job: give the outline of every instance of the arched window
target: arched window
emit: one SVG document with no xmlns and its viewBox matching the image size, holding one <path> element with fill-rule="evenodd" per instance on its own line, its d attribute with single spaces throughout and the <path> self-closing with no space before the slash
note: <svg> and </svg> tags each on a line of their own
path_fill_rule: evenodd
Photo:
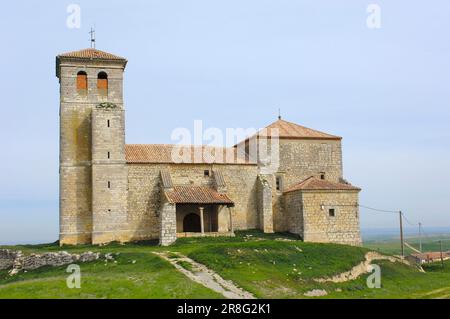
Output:
<svg viewBox="0 0 450 319">
<path fill-rule="evenodd" d="M 81 71 L 77 73 L 77 90 L 81 93 L 87 93 L 88 82 L 87 77 L 87 73 L 83 71 Z"/>
<path fill-rule="evenodd" d="M 107 96 L 108 92 L 108 77 L 106 73 L 104 72 L 100 72 L 99 74 L 98 72 L 97 86 L 100 95 L 102 95 Z"/>
</svg>

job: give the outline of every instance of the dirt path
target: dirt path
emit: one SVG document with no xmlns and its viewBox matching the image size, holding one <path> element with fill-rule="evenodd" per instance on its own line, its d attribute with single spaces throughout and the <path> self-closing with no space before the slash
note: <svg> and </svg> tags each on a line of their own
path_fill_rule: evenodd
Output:
<svg viewBox="0 0 450 319">
<path fill-rule="evenodd" d="M 327 282 L 340 283 L 356 279 L 363 274 L 370 272 L 368 266 L 375 260 L 387 260 L 391 262 L 398 262 L 410 264 L 406 261 L 396 257 L 383 255 L 376 252 L 369 252 L 365 254 L 365 259 L 366 260 L 355 266 L 350 270 L 331 277 L 317 278 L 313 280 L 320 283 Z"/>
<path fill-rule="evenodd" d="M 450 296 L 450 287 L 443 287 L 445 288 L 441 288 L 430 291 L 419 295 L 419 298 L 424 298 L 443 299 L 448 299 Z"/>
<path fill-rule="evenodd" d="M 224 297 L 232 299 L 255 299 L 255 297 L 250 293 L 238 287 L 231 281 L 226 280 L 213 271 L 209 269 L 204 265 L 200 264 L 189 258 L 178 253 L 154 252 L 157 255 L 169 262 L 179 271 L 192 280 L 210 289 L 223 295 Z"/>
</svg>

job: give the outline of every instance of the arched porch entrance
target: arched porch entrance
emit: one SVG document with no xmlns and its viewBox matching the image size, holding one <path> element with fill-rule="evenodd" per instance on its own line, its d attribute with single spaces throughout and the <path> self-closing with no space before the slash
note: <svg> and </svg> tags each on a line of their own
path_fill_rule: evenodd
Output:
<svg viewBox="0 0 450 319">
<path fill-rule="evenodd" d="M 190 213 L 186 215 L 183 220 L 183 231 L 186 232 L 201 232 L 201 224 L 200 217 L 198 214 L 192 213 Z"/>
</svg>

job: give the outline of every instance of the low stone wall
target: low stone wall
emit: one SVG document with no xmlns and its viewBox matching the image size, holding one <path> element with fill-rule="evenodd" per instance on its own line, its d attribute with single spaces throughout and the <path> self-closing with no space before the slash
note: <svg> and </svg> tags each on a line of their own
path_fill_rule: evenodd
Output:
<svg viewBox="0 0 450 319">
<path fill-rule="evenodd" d="M 0 270 L 3 270 L 12 268 L 14 264 L 14 262 L 18 255 L 21 255 L 21 252 L 17 251 L 13 251 L 5 249 L 0 249 Z"/>
<path fill-rule="evenodd" d="M 81 262 L 88 262 L 98 260 L 103 256 L 100 253 L 86 252 L 79 254 L 70 254 L 64 251 L 61 252 L 37 254 L 23 255 L 21 251 L 16 251 L 5 249 L 0 249 L 0 270 L 6 270 L 11 269 L 10 274 L 13 275 L 23 270 L 33 270 L 45 266 L 51 266 L 55 267 Z M 107 253 L 104 257 L 107 259 L 112 259 L 112 255 Z"/>
</svg>

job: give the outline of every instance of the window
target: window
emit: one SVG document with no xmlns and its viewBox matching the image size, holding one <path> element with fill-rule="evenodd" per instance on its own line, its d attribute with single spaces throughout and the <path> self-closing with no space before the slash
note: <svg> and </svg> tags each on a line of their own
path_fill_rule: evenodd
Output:
<svg viewBox="0 0 450 319">
<path fill-rule="evenodd" d="M 321 180 L 325 180 L 325 173 L 323 172 L 321 173 L 320 174 L 320 178 Z"/>
<path fill-rule="evenodd" d="M 110 159 L 110 152 L 107 152 L 107 158 Z"/>
<path fill-rule="evenodd" d="M 106 73 L 104 72 L 100 72 L 99 74 L 98 72 L 97 87 L 100 95 L 107 96 L 108 94 L 108 77 Z"/>
<path fill-rule="evenodd" d="M 204 170 L 204 176 L 206 177 L 210 176 L 210 171 L 208 170 Z"/>
<path fill-rule="evenodd" d="M 335 209 L 333 208 L 331 209 L 329 209 L 329 216 L 331 217 L 335 217 Z"/>
<path fill-rule="evenodd" d="M 111 188 L 111 183 L 112 182 L 108 181 L 108 188 Z"/>
<path fill-rule="evenodd" d="M 107 122 L 107 126 L 109 129 L 110 125 L 110 120 L 108 118 Z"/>
<path fill-rule="evenodd" d="M 87 73 L 83 71 L 81 71 L 77 73 L 77 79 L 76 83 L 78 92 L 84 94 L 88 93 L 87 92 L 87 87 L 88 82 L 87 77 Z"/>
<path fill-rule="evenodd" d="M 278 191 L 282 191 L 283 187 L 282 177 L 281 176 L 277 176 L 276 179 L 276 190 Z"/>
</svg>

